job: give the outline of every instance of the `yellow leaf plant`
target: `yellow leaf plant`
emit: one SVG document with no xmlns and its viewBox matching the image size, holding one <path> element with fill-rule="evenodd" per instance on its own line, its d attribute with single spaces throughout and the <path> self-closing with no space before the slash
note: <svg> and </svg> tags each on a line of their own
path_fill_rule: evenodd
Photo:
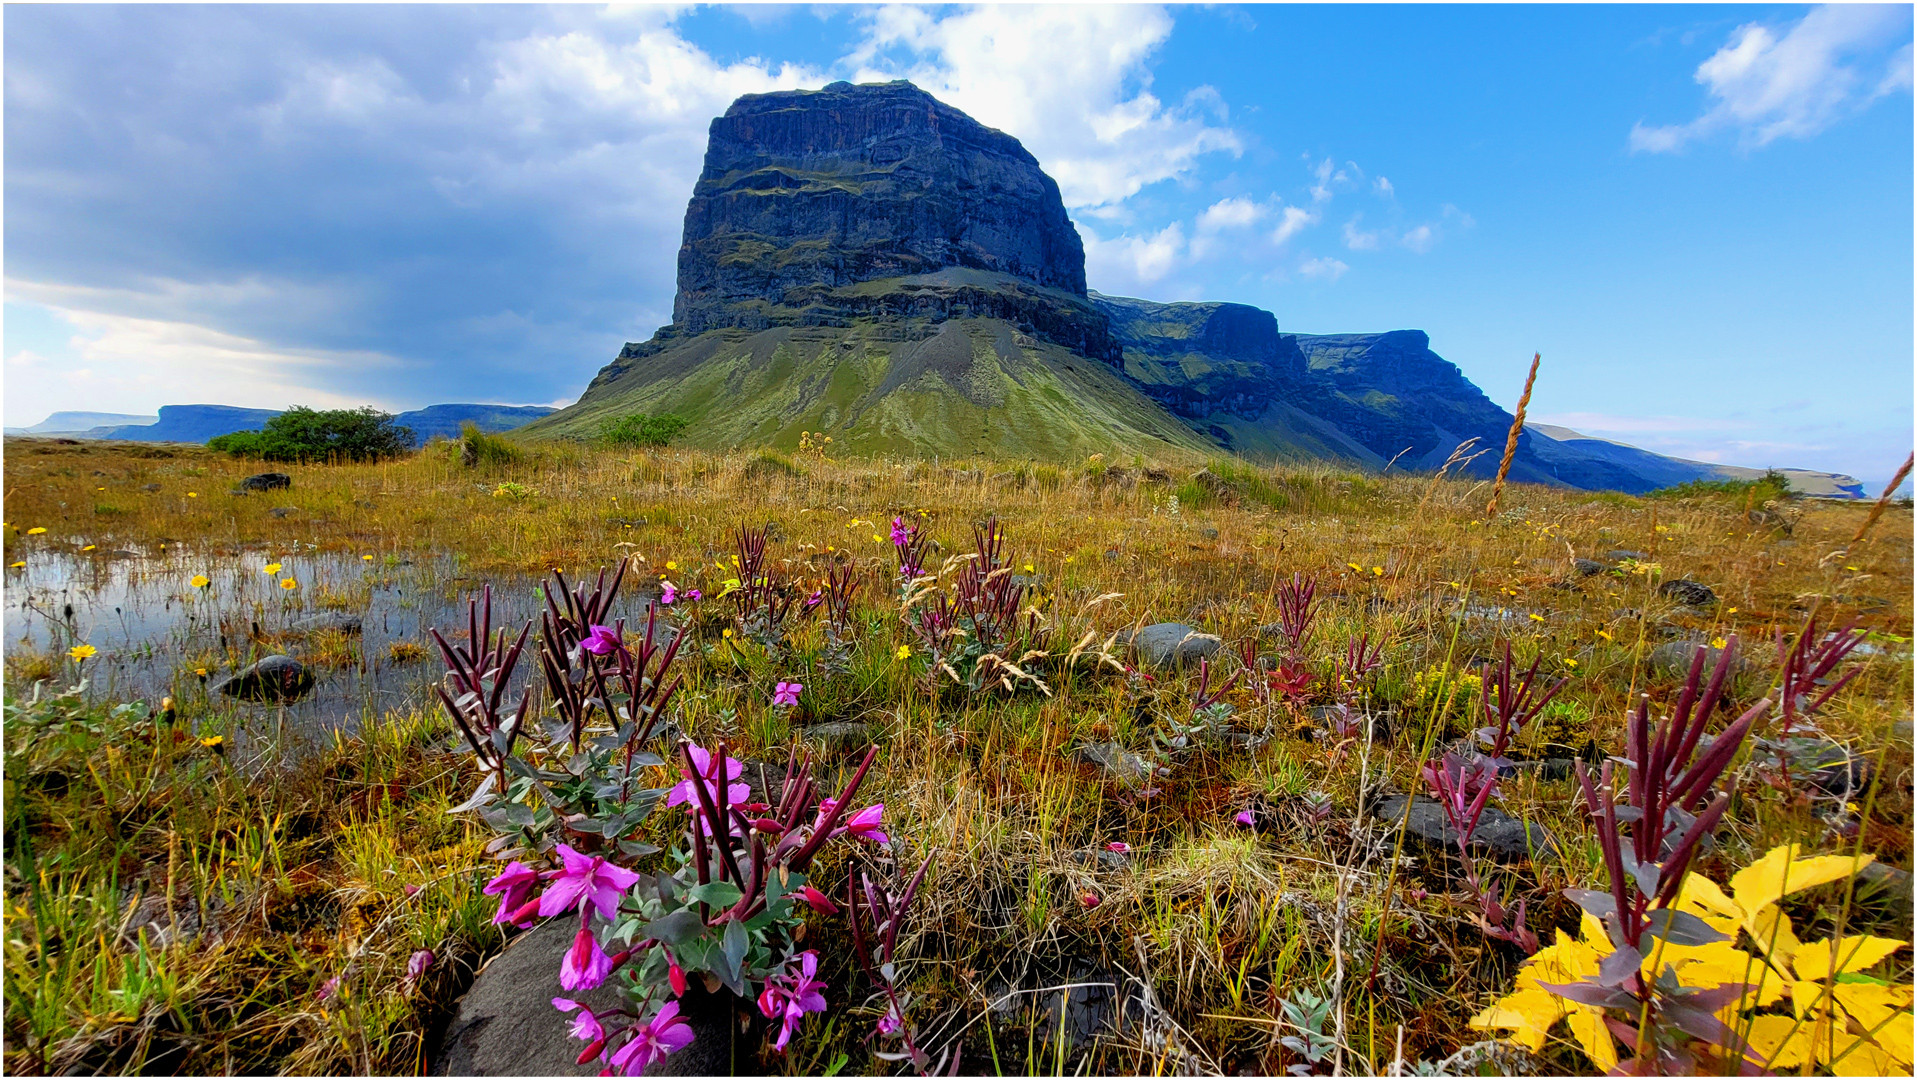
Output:
<svg viewBox="0 0 1917 1080">
<path fill-rule="evenodd" d="M 1729 894 L 1702 874 L 1688 874 L 1673 906 L 1701 919 L 1728 939 L 1692 947 L 1660 941 L 1646 954 L 1640 971 L 1648 980 L 1667 967 L 1683 987 L 1701 989 L 1743 984 L 1744 993 L 1719 1011 L 1717 1017 L 1748 1044 L 1750 1059 L 1767 1070 L 1818 1067 L 1839 1076 L 1910 1075 L 1913 1062 L 1913 987 L 1893 985 L 1864 973 L 1910 943 L 1862 934 L 1802 944 L 1777 902 L 1788 895 L 1851 876 L 1873 861 L 1870 855 L 1801 857 L 1798 844 L 1779 846 L 1731 877 Z M 1471 1028 L 1507 1032 L 1505 1039 L 1539 1052 L 1560 1020 L 1565 1021 L 1574 1040 L 1593 1064 L 1607 1072 L 1617 1067 L 1620 1056 L 1602 1009 L 1557 996 L 1541 984 L 1570 984 L 1592 975 L 1614 948 L 1600 920 L 1586 912 L 1577 938 L 1558 930 L 1554 943 L 1531 957 L 1516 977 L 1514 991 L 1474 1017 Z M 1736 945 L 1740 930 L 1754 948 L 1749 952 Z"/>
</svg>

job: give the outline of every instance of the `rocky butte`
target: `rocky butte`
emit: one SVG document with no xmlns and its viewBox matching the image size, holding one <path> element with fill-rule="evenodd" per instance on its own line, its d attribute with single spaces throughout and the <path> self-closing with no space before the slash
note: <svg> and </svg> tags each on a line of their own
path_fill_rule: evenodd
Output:
<svg viewBox="0 0 1917 1080">
<path fill-rule="evenodd" d="M 1434 351 L 1420 330 L 1330 336 L 1282 333 L 1272 312 L 1234 303 L 1158 303 L 1088 291 L 1082 244 L 1053 181 L 1015 138 L 977 122 L 907 82 L 857 85 L 840 82 L 821 89 L 744 96 L 712 123 L 704 165 L 687 206 L 672 324 L 620 352 L 575 404 L 531 424 L 527 430 L 585 436 L 611 416 L 672 411 L 691 420 L 684 441 L 705 447 L 796 446 L 801 431 L 825 432 L 840 452 L 924 455 L 977 453 L 1059 460 L 1095 453 L 1234 452 L 1257 460 L 1331 458 L 1377 469 L 1395 458 L 1405 468 L 1435 468 L 1468 437 L 1493 450 L 1470 467 L 1478 475 L 1492 471 L 1512 418 Z M 1526 426 L 1512 472 L 1518 480 L 1640 492 L 1688 480 L 1756 475 L 1756 471 L 1672 459 L 1560 429 Z M 1856 488 L 1849 477 L 1797 472 L 1799 489 L 1840 495 Z"/>
</svg>

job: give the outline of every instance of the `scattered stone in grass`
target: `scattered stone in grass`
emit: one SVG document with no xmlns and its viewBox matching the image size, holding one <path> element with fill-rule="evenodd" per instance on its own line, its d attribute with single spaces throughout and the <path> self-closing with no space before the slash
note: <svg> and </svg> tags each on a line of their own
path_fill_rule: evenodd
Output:
<svg viewBox="0 0 1917 1080">
<path fill-rule="evenodd" d="M 314 678 L 298 660 L 286 655 L 270 655 L 213 685 L 212 690 L 225 695 L 253 701 L 278 702 L 295 700 L 313 688 Z"/>
<path fill-rule="evenodd" d="M 243 492 L 262 492 L 280 489 L 289 489 L 292 485 L 292 478 L 288 474 L 276 472 L 267 472 L 246 477 L 239 484 L 236 490 Z"/>
<path fill-rule="evenodd" d="M 157 492 L 162 489 L 162 485 L 158 483 L 150 483 L 142 486 L 142 490 L 148 492 Z"/>
<path fill-rule="evenodd" d="M 1102 848 L 1072 850 L 1066 854 L 1067 860 L 1075 864 L 1093 868 L 1100 871 L 1118 872 L 1126 870 L 1129 866 L 1129 861 L 1124 855 Z"/>
<path fill-rule="evenodd" d="M 1157 667 L 1183 666 L 1214 655 L 1222 646 L 1222 639 L 1215 635 L 1208 634 L 1186 624 L 1167 622 L 1143 627 L 1130 636 L 1129 640 L 1142 662 Z"/>
<path fill-rule="evenodd" d="M 829 753 L 843 753 L 862 750 L 872 743 L 874 735 L 871 725 L 858 722 L 829 722 L 800 728 L 800 733 L 805 740 L 820 745 Z"/>
<path fill-rule="evenodd" d="M 1219 538 L 1221 532 L 1215 527 L 1207 527 L 1203 529 L 1203 536 L 1209 540 L 1215 540 Z"/>
<path fill-rule="evenodd" d="M 372 510 L 377 508 L 377 503 L 370 499 L 355 499 L 354 505 L 362 509 Z"/>
<path fill-rule="evenodd" d="M 1082 745 L 1075 752 L 1076 760 L 1099 767 L 1111 779 L 1128 783 L 1146 780 L 1153 774 L 1154 769 L 1150 762 L 1140 755 L 1127 751 L 1115 741 Z"/>
<path fill-rule="evenodd" d="M 1625 549 L 1608 551 L 1603 558 L 1613 562 L 1633 561 L 1640 562 L 1648 562 L 1652 557 L 1646 553 Z"/>
<path fill-rule="evenodd" d="M 1717 603 L 1717 596 L 1711 588 L 1701 583 L 1686 579 L 1674 579 L 1662 583 L 1659 588 L 1659 594 L 1687 606 L 1699 608 L 1707 608 Z"/>
<path fill-rule="evenodd" d="M 281 506 L 271 508 L 269 512 L 271 516 L 277 519 L 282 519 L 294 513 L 299 512 L 300 508 L 295 506 Z"/>
<path fill-rule="evenodd" d="M 1555 840 L 1542 824 L 1523 822 L 1493 807 L 1486 807 L 1469 841 L 1474 855 L 1486 855 L 1497 860 L 1511 862 L 1542 856 L 1556 856 Z M 1442 805 L 1427 796 L 1419 795 L 1412 798 L 1406 828 L 1406 840 L 1424 849 L 1427 854 L 1456 854 L 1458 833 L 1450 825 Z M 1406 815 L 1405 795 L 1391 795 L 1380 799 L 1373 810 L 1373 817 L 1388 825 L 1394 825 Z"/>
<path fill-rule="evenodd" d="M 1608 568 L 1604 563 L 1590 559 L 1578 558 L 1573 560 L 1572 567 L 1572 575 L 1577 578 L 1584 578 L 1603 573 Z"/>
</svg>

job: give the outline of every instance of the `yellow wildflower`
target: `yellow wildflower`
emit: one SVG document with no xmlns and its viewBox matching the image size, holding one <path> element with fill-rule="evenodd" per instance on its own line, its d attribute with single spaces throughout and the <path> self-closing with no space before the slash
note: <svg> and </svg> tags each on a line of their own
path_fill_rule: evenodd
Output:
<svg viewBox="0 0 1917 1080">
<path fill-rule="evenodd" d="M 678 570 L 678 564 L 673 560 L 668 560 L 665 565 L 666 569 L 669 571 Z"/>
<path fill-rule="evenodd" d="M 274 562 L 265 565 L 262 569 L 262 572 L 269 575 L 276 575 L 282 570 L 282 564 L 278 562 Z"/>
<path fill-rule="evenodd" d="M 908 659 L 911 655 L 911 651 L 908 645 L 901 644 L 897 648 L 895 654 L 895 659 L 902 660 Z"/>
<path fill-rule="evenodd" d="M 27 535 L 35 535 L 44 534 L 48 530 L 44 527 L 34 527 L 27 530 Z"/>
<path fill-rule="evenodd" d="M 84 643 L 74 646 L 67 650 L 68 655 L 74 662 L 81 662 L 96 655 L 97 651 L 95 647 Z"/>
<path fill-rule="evenodd" d="M 1596 636 L 1608 642 L 1614 642 L 1614 636 L 1606 630 L 1600 629 L 1596 631 Z"/>
<path fill-rule="evenodd" d="M 1381 577 L 1384 575 L 1384 568 L 1381 566 L 1374 566 L 1372 569 L 1374 576 Z"/>
<path fill-rule="evenodd" d="M 224 740 L 223 736 L 216 735 L 214 736 L 202 737 L 199 741 L 202 746 L 217 751 L 223 751 Z"/>
<path fill-rule="evenodd" d="M 1026 563 L 1023 568 L 1024 572 L 1031 573 L 1035 571 L 1034 565 L 1030 563 Z"/>
<path fill-rule="evenodd" d="M 11 568 L 17 569 L 24 568 L 27 564 L 23 561 L 17 561 L 11 564 L 10 563 Z"/>
<path fill-rule="evenodd" d="M 190 491 L 185 494 L 189 498 L 197 498 L 199 493 Z"/>
<path fill-rule="evenodd" d="M 369 561 L 369 562 L 374 560 L 374 556 L 370 554 L 366 554 L 361 556 L 363 561 Z"/>
<path fill-rule="evenodd" d="M 203 574 L 196 574 L 191 580 L 191 585 L 196 588 L 204 589 L 210 585 L 210 578 Z"/>
<path fill-rule="evenodd" d="M 1360 565 L 1354 562 L 1347 562 L 1347 567 L 1357 573 L 1361 574 L 1364 572 L 1364 568 Z"/>
<path fill-rule="evenodd" d="M 284 590 L 291 591 L 298 588 L 298 584 L 295 579 L 289 577 L 279 580 L 279 586 Z"/>
<path fill-rule="evenodd" d="M 1536 613 L 1530 613 L 1529 618 L 1533 621 L 1541 623 L 1546 621 L 1544 617 Z"/>
<path fill-rule="evenodd" d="M 80 551 L 85 552 L 96 550 L 97 545 L 90 544 L 84 546 Z"/>
<path fill-rule="evenodd" d="M 1722 649 L 1726 647 L 1727 642 L 1725 638 L 1718 636 L 1711 639 L 1710 644 L 1713 649 Z"/>
</svg>

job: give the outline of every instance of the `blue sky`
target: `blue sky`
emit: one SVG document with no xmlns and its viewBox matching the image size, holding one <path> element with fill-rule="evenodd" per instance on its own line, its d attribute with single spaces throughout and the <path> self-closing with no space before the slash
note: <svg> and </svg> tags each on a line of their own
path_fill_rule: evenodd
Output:
<svg viewBox="0 0 1917 1080">
<path fill-rule="evenodd" d="M 167 403 L 418 406 L 450 401 L 569 402 L 619 347 L 669 320 L 678 237 L 709 121 L 740 93 L 903 76 L 1022 140 L 1058 181 L 1086 242 L 1092 288 L 1158 299 L 1229 299 L 1274 310 L 1282 329 L 1318 333 L 1414 328 L 1508 408 L 1533 350 L 1545 354 L 1532 416 L 1685 457 L 1886 477 L 1912 445 L 1912 26 L 1909 6 L 678 7 L 14 7 L 5 20 L 5 423 L 30 425 L 56 409 L 142 412 Z"/>
</svg>

